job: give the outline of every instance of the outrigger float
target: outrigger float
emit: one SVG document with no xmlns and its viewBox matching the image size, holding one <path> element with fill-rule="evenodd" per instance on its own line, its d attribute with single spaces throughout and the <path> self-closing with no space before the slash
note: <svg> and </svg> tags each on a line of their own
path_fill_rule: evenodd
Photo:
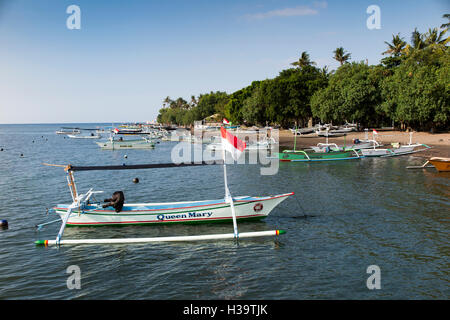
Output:
<svg viewBox="0 0 450 320">
<path fill-rule="evenodd" d="M 109 166 L 80 166 L 43 164 L 53 166 L 64 167 L 68 175 L 67 179 L 73 202 L 69 205 L 65 204 L 58 204 L 52 211 L 60 216 L 60 219 L 37 226 L 39 227 L 53 222 L 62 221 L 61 227 L 55 240 L 39 240 L 34 243 L 38 245 L 91 244 L 110 243 L 136 243 L 178 241 L 189 241 L 219 239 L 233 239 L 268 236 L 275 236 L 286 233 L 282 230 L 275 230 L 255 232 L 238 233 L 237 221 L 259 220 L 265 218 L 276 206 L 294 193 L 289 193 L 272 196 L 258 197 L 244 196 L 232 197 L 228 188 L 225 161 L 213 163 L 188 163 L 148 164 Z M 117 212 L 111 207 L 104 208 L 99 202 L 90 202 L 92 195 L 104 192 L 90 189 L 85 194 L 79 194 L 76 187 L 74 176 L 75 171 L 146 169 L 169 168 L 208 165 L 212 164 L 223 164 L 224 174 L 225 198 L 217 200 L 159 203 L 124 204 L 121 211 Z M 234 233 L 228 234 L 144 238 L 104 239 L 83 239 L 61 240 L 66 226 L 133 225 L 149 225 L 189 223 L 229 222 L 233 222 Z M 222 153 L 225 160 L 225 149 Z"/>
</svg>

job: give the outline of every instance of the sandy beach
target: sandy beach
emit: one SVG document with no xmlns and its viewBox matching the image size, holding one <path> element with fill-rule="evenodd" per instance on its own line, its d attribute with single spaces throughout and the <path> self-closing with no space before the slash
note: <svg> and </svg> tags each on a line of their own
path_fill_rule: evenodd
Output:
<svg viewBox="0 0 450 320">
<path fill-rule="evenodd" d="M 414 132 L 412 138 L 412 142 L 425 144 L 433 148 L 421 152 L 415 153 L 415 156 L 427 158 L 434 156 L 445 157 L 450 157 L 450 133 L 440 133 L 432 134 L 425 132 Z M 379 131 L 376 139 L 379 143 L 388 144 L 399 142 L 402 144 L 408 144 L 410 139 L 410 134 L 407 132 L 395 131 Z M 307 135 L 303 136 L 297 136 L 296 145 L 297 148 L 307 148 L 321 142 L 325 144 L 326 138 L 324 137 L 310 136 Z M 351 144 L 354 139 L 359 139 L 361 140 L 365 138 L 365 132 L 351 132 L 346 136 L 329 138 L 329 143 L 335 143 L 339 145 L 345 144 Z M 280 148 L 293 148 L 294 144 L 294 135 L 288 130 L 280 130 L 279 133 Z M 372 133 L 370 130 L 369 135 L 369 139 L 372 139 Z"/>
</svg>

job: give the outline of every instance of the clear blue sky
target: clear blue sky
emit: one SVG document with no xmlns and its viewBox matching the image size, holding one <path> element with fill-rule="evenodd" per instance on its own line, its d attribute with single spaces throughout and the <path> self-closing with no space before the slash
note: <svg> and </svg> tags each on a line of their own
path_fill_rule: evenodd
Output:
<svg viewBox="0 0 450 320">
<path fill-rule="evenodd" d="M 342 46 L 351 53 L 351 61 L 369 60 L 369 64 L 378 64 L 386 47 L 384 42 L 398 32 L 409 41 L 411 32 L 416 27 L 422 32 L 445 23 L 441 15 L 450 12 L 449 0 L 424 1 L 407 0 L 403 1 L 316 1 L 260 0 L 186 1 L 48 0 L 0 0 L 0 123 L 102 122 L 145 121 L 155 119 L 163 99 L 167 96 L 174 98 L 181 96 L 188 100 L 190 96 L 217 90 L 231 93 L 257 80 L 272 78 L 298 58 L 300 52 L 307 51 L 320 67 L 327 65 L 334 70 L 338 65 L 332 58 L 334 48 Z M 81 30 L 69 30 L 66 26 L 66 8 L 74 3 L 81 8 Z M 366 8 L 374 3 L 381 8 L 381 30 L 368 30 Z"/>
</svg>

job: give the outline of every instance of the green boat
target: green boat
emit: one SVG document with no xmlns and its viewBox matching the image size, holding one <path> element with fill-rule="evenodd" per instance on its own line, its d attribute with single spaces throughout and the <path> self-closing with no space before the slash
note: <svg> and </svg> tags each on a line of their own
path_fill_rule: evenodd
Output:
<svg viewBox="0 0 450 320">
<path fill-rule="evenodd" d="M 351 150 L 341 151 L 319 152 L 296 150 L 285 150 L 277 155 L 280 161 L 291 162 L 300 162 L 323 161 L 345 160 L 358 159 L 363 158 L 355 149 L 349 149 Z"/>
</svg>

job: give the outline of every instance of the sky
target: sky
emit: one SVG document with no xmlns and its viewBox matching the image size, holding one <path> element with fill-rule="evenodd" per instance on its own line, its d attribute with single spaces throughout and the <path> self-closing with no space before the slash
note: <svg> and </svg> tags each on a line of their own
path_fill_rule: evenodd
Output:
<svg viewBox="0 0 450 320">
<path fill-rule="evenodd" d="M 76 0 L 0 0 L 0 123 L 43 123 L 142 122 L 155 120 L 164 98 L 168 96 L 172 98 L 182 97 L 189 101 L 191 96 L 216 91 L 231 93 L 248 85 L 253 81 L 277 77 L 280 71 L 291 67 L 290 63 L 297 60 L 302 51 L 307 51 L 320 68 L 327 65 L 331 71 L 339 66 L 333 58 L 333 51 L 341 46 L 351 54 L 351 61 L 366 61 L 370 64 L 378 64 L 386 47 L 384 41 L 390 41 L 393 34 L 400 33 L 408 42 L 415 27 L 422 33 L 445 22 L 441 15 L 450 12 L 450 0 L 335 1 L 249 0 L 198 1 Z M 366 22 L 370 15 L 366 11 L 371 4 L 380 7 L 381 29 L 368 29 Z M 66 22 L 72 15 L 65 10 L 73 4 L 80 8 L 80 29 L 69 29 Z"/>
</svg>

